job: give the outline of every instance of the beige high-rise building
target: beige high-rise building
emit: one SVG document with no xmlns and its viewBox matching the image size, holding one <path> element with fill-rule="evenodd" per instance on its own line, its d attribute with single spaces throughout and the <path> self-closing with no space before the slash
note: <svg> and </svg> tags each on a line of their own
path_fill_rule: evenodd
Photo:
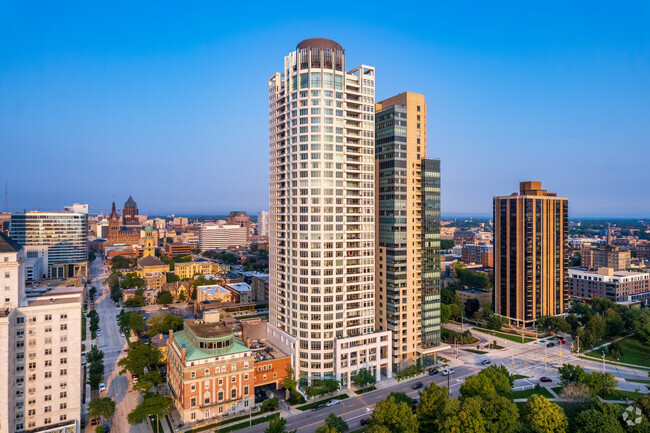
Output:
<svg viewBox="0 0 650 433">
<path fill-rule="evenodd" d="M 375 277 L 377 290 L 375 306 L 378 329 L 392 331 L 393 368 L 400 369 L 421 361 L 426 363 L 433 353 L 443 348 L 440 344 L 440 167 L 440 160 L 426 160 L 427 152 L 426 104 L 424 95 L 406 91 L 376 104 L 375 224 L 377 237 Z"/>
<path fill-rule="evenodd" d="M 494 298 L 495 313 L 508 318 L 517 326 L 532 326 L 538 318 L 561 314 L 568 310 L 569 293 L 568 286 L 568 199 L 542 189 L 540 182 L 520 182 L 520 194 L 514 193 L 508 196 L 494 197 L 494 273 L 495 277 Z"/>
<path fill-rule="evenodd" d="M 270 256 L 269 284 L 270 318 L 269 338 L 285 352 L 294 354 L 294 368 L 301 383 L 305 384 L 314 379 L 337 378 L 347 387 L 353 374 L 363 367 L 372 371 L 378 379 L 392 376 L 390 331 L 375 332 L 374 157 L 375 69 L 362 64 L 346 73 L 346 53 L 338 43 L 327 39 L 309 39 L 299 43 L 295 50 L 285 57 L 282 72 L 275 73 L 269 80 Z"/>
<path fill-rule="evenodd" d="M 2 287 L 2 307 L 0 311 L 0 432 L 22 432 L 69 433 L 78 432 L 81 413 L 81 315 L 82 289 L 77 290 L 68 288 L 54 289 L 44 294 L 27 297 L 24 284 L 25 260 L 24 250 L 10 238 L 0 233 L 0 283 Z"/>
</svg>

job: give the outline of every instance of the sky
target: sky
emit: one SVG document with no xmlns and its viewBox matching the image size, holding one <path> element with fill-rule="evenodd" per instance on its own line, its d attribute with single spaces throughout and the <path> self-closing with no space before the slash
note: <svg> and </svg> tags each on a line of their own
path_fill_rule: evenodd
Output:
<svg viewBox="0 0 650 433">
<path fill-rule="evenodd" d="M 0 182 L 7 183 L 9 210 L 59 210 L 73 202 L 88 203 L 92 213 L 109 210 L 114 196 L 119 209 L 131 194 L 144 214 L 223 214 L 235 209 L 255 213 L 268 207 L 268 78 L 283 67 L 283 58 L 303 39 L 320 36 L 338 41 L 346 51 L 348 70 L 360 64 L 376 66 L 376 97 L 378 101 L 407 90 L 425 94 L 428 108 L 428 156 L 442 159 L 442 215 L 490 215 L 493 196 L 517 192 L 519 181 L 538 180 L 549 190 L 569 198 L 570 216 L 650 217 L 650 157 L 650 3 L 644 1 L 358 2 L 166 2 L 0 1 Z"/>
</svg>

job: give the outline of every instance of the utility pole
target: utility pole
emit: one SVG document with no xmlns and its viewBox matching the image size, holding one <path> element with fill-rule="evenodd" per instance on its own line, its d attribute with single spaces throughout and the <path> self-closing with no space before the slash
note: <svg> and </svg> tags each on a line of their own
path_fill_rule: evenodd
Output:
<svg viewBox="0 0 650 433">
<path fill-rule="evenodd" d="M 544 358 L 545 364 L 545 371 L 547 368 L 547 349 L 545 346 L 545 350 L 544 348 L 545 352 Z"/>
<path fill-rule="evenodd" d="M 605 355 L 604 351 L 602 351 L 602 355 L 603 367 L 603 374 L 605 371 Z"/>
</svg>

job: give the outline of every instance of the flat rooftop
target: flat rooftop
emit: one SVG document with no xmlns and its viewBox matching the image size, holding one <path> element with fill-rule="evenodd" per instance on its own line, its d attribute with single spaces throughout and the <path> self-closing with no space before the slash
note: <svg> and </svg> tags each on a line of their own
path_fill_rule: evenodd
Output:
<svg viewBox="0 0 650 433">
<path fill-rule="evenodd" d="M 225 337 L 232 334 L 233 330 L 224 324 L 220 323 L 202 323 L 192 320 L 184 323 L 184 326 L 188 328 L 191 332 L 199 338 L 220 338 Z"/>
</svg>

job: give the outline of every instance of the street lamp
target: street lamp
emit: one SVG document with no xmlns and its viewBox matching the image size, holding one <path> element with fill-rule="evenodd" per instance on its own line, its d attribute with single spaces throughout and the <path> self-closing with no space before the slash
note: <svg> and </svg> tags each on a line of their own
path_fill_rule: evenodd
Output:
<svg viewBox="0 0 650 433">
<path fill-rule="evenodd" d="M 603 369 L 603 374 L 605 371 L 605 353 L 603 349 L 602 353 Z"/>
<path fill-rule="evenodd" d="M 449 370 L 449 372 L 447 376 L 448 380 L 448 385 L 449 395 L 451 398 L 452 392 L 450 386 L 450 381 L 451 377 L 453 374 L 453 370 Z"/>
</svg>

